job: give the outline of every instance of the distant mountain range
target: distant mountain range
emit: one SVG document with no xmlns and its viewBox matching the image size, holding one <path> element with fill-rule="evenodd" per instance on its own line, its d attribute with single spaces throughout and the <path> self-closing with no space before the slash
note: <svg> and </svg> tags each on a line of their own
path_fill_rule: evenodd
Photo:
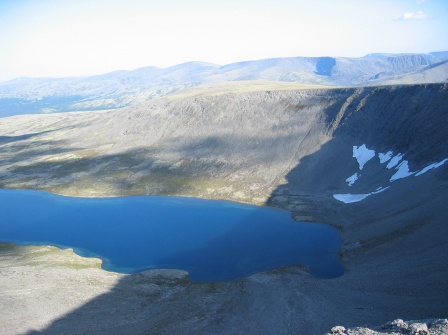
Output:
<svg viewBox="0 0 448 335">
<path fill-rule="evenodd" d="M 222 66 L 203 62 L 190 62 L 166 68 L 146 67 L 130 71 L 117 71 L 101 75 L 88 77 L 48 78 L 20 78 L 0 83 L 0 117 L 22 114 L 115 109 L 169 94 L 188 88 L 204 84 L 239 81 L 252 81 L 291 82 L 310 85 L 335 86 L 367 86 L 399 84 L 435 83 L 448 82 L 448 51 L 425 54 L 370 54 L 360 58 L 338 57 L 303 57 L 277 58 L 234 63 Z"/>
</svg>

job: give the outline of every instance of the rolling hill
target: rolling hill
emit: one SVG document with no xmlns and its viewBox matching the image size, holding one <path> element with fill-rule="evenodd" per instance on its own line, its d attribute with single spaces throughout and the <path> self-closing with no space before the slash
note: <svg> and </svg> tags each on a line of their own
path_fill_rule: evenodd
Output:
<svg viewBox="0 0 448 335">
<path fill-rule="evenodd" d="M 297 83 L 303 85 L 344 86 L 369 86 L 391 84 L 411 84 L 447 82 L 446 63 L 448 59 L 448 52 L 435 52 L 427 54 L 371 54 L 360 58 L 338 57 L 302 57 L 280 58 L 240 62 L 222 66 L 203 62 L 192 62 L 178 65 L 167 68 L 147 67 L 129 71 L 118 71 L 96 76 L 76 78 L 19 78 L 6 82 L 0 83 L 0 117 L 22 114 L 76 111 L 108 110 L 127 106 L 166 95 L 199 85 L 235 81 L 265 81 Z"/>
</svg>

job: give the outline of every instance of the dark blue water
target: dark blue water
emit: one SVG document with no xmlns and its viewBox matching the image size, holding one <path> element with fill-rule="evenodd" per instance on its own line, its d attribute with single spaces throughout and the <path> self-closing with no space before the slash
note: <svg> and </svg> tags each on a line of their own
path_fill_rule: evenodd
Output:
<svg viewBox="0 0 448 335">
<path fill-rule="evenodd" d="M 95 256 L 103 259 L 103 269 L 125 273 L 132 273 L 155 268 L 171 268 L 188 270 L 191 280 L 203 282 L 226 281 L 248 276 L 258 272 L 290 265 L 306 265 L 312 275 L 322 278 L 330 278 L 342 275 L 344 270 L 339 260 L 338 251 L 341 245 L 339 231 L 327 225 L 292 221 L 287 211 L 230 202 L 178 197 L 141 196 L 113 198 L 77 198 L 60 196 L 40 191 L 0 190 L 0 241 L 26 245 L 51 245 L 74 248 L 75 252 L 83 256 Z"/>
</svg>

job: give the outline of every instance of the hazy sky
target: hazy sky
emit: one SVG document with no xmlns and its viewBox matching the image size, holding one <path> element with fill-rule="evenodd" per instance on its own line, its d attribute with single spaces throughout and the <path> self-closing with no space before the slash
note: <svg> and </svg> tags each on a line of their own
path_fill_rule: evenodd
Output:
<svg viewBox="0 0 448 335">
<path fill-rule="evenodd" d="M 176 0 L 0 0 L 0 82 L 17 77 L 92 75 L 123 69 L 129 70 L 150 65 L 165 67 L 189 61 L 204 61 L 220 64 L 226 64 L 238 61 L 277 57 L 306 56 L 342 56 L 359 57 L 372 52 L 413 53 L 448 50 L 448 0 L 224 0 L 192 0 L 186 1 Z"/>
</svg>

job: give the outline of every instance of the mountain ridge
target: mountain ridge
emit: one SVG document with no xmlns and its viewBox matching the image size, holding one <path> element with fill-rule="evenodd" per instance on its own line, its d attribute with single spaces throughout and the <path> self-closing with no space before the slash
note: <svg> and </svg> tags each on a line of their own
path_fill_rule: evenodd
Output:
<svg viewBox="0 0 448 335">
<path fill-rule="evenodd" d="M 120 70 L 98 75 L 86 77 L 44 78 L 17 78 L 0 84 L 0 117 L 23 114 L 114 109 L 157 98 L 199 85 L 224 82 L 256 80 L 284 82 L 293 82 L 304 84 L 330 86 L 374 86 L 392 84 L 412 84 L 446 82 L 448 78 L 445 74 L 447 70 L 448 52 L 443 51 L 424 54 L 370 54 L 360 58 L 342 57 L 293 57 L 273 58 L 232 63 L 223 66 L 205 62 L 188 62 L 165 68 L 151 66 L 130 70 Z"/>
</svg>

